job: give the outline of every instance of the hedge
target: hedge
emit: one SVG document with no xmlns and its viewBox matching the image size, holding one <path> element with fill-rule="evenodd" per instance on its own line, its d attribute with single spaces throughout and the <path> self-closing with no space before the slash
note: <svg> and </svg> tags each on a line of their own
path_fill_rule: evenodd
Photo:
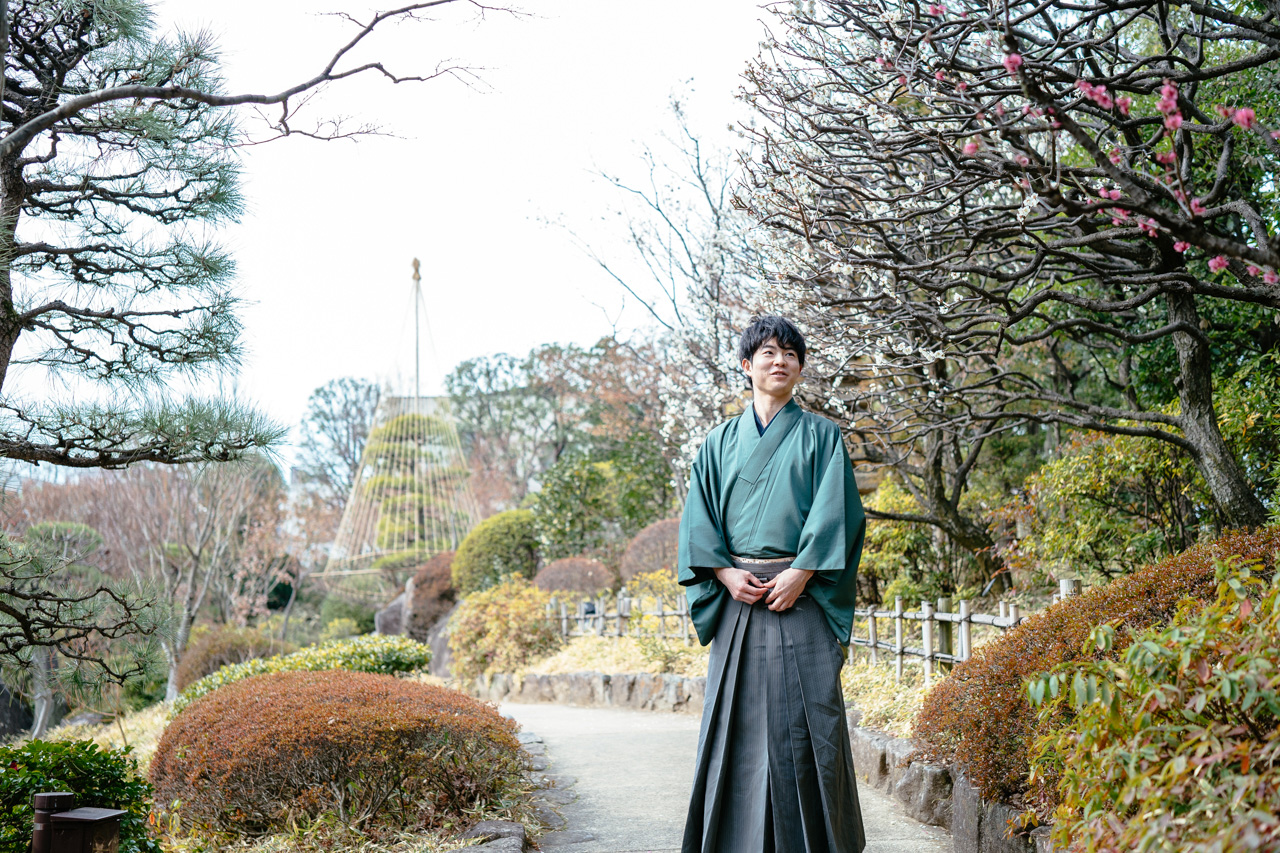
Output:
<svg viewBox="0 0 1280 853">
<path fill-rule="evenodd" d="M 522 576 L 529 579 L 535 575 L 539 560 L 539 545 L 532 511 L 519 509 L 499 513 L 477 524 L 459 546 L 452 564 L 453 586 L 463 595 L 489 588 L 509 576 Z"/>
<path fill-rule="evenodd" d="M 275 654 L 290 654 L 298 649 L 295 645 L 265 634 L 258 630 L 227 625 L 219 625 L 205 632 L 183 654 L 176 674 L 177 686 L 180 691 L 202 678 L 212 674 L 224 666 Z"/>
<path fill-rule="evenodd" d="M 490 589 L 470 595 L 462 601 L 450 622 L 449 646 L 453 659 L 454 675 L 464 679 L 471 679 L 483 673 L 519 671 L 529 662 L 552 653 L 561 645 L 562 639 L 557 628 L 548 621 L 546 610 L 551 595 L 538 589 L 522 577 L 513 577 Z"/>
<path fill-rule="evenodd" d="M 1024 688 L 1027 681 L 1069 661 L 1100 657 L 1102 653 L 1081 651 L 1095 626 L 1113 622 L 1121 629 L 1120 640 L 1108 654 L 1116 657 L 1128 646 L 1126 629 L 1138 631 L 1168 623 L 1182 600 L 1189 597 L 1202 602 L 1212 601 L 1216 592 L 1215 565 L 1236 556 L 1273 570 L 1280 545 L 1280 526 L 1253 531 L 1231 533 L 1047 608 L 978 650 L 926 696 L 913 730 L 927 756 L 942 764 L 959 763 L 985 798 L 1024 803 L 1046 816 L 1058 803 L 1057 779 L 1047 773 L 1029 781 L 1029 768 L 1036 742 L 1067 722 L 1062 713 L 1051 719 L 1038 719 Z"/>
<path fill-rule="evenodd" d="M 363 635 L 357 637 L 327 642 L 289 654 L 251 660 L 227 666 L 191 685 L 178 696 L 170 713 L 171 717 L 178 715 L 190 704 L 222 687 L 253 676 L 269 673 L 296 671 L 344 670 L 371 673 L 388 674 L 421 670 L 429 664 L 431 654 L 428 646 L 402 636 Z"/>
<path fill-rule="evenodd" d="M 502 800 L 520 780 L 525 765 L 515 734 L 516 726 L 489 706 L 450 689 L 383 675 L 339 671 L 270 673 L 231 684 L 190 705 L 169 724 L 157 747 L 149 770 L 158 805 L 176 809 L 185 827 L 254 835 L 287 828 L 324 815 L 365 831 L 377 825 L 412 830 L 466 823 L 479 807 Z"/>
</svg>

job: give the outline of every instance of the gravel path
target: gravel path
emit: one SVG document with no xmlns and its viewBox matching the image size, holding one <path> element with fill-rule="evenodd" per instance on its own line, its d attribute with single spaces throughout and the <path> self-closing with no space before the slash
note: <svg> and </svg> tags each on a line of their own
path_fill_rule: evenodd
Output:
<svg viewBox="0 0 1280 853">
<path fill-rule="evenodd" d="M 567 822 L 566 831 L 550 833 L 542 838 L 543 849 L 579 853 L 661 853 L 679 850 L 693 769 L 699 721 L 695 715 L 539 704 L 535 705 L 503 704 L 500 711 L 520 722 L 524 729 L 543 738 L 549 770 L 577 798 L 558 807 Z M 939 828 L 920 824 L 904 815 L 894 800 L 863 784 L 859 789 L 868 842 L 865 853 L 949 853 L 952 849 L 950 835 Z"/>
</svg>

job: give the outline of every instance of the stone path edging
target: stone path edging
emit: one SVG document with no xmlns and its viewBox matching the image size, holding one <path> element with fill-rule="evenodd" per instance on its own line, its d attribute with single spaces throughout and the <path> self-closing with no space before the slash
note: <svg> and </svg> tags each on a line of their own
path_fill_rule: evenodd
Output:
<svg viewBox="0 0 1280 853">
<path fill-rule="evenodd" d="M 1055 853 L 1045 826 L 1034 831 L 1030 837 L 1006 838 L 1007 822 L 1020 811 L 1005 803 L 985 801 L 962 773 L 914 759 L 917 749 L 910 741 L 856 725 L 857 711 L 849 715 L 849 728 L 855 767 L 864 782 L 895 798 L 913 820 L 951 831 L 955 853 Z M 660 674 L 610 674 L 588 672 L 550 675 L 530 673 L 517 678 L 506 673 L 478 677 L 471 687 L 472 694 L 487 702 L 548 703 L 585 707 L 610 707 L 696 714 L 701 712 L 705 690 L 705 678 Z"/>
</svg>

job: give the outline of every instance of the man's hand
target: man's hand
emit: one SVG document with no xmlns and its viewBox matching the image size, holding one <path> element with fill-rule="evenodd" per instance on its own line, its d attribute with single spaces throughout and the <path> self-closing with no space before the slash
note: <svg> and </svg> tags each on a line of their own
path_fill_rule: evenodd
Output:
<svg viewBox="0 0 1280 853">
<path fill-rule="evenodd" d="M 735 568 L 728 567 L 714 569 L 717 578 L 728 590 L 732 598 L 737 601 L 748 604 L 755 604 L 768 590 L 765 584 L 758 580 L 751 572 Z"/>
<path fill-rule="evenodd" d="M 781 572 L 763 586 L 769 590 L 767 601 L 768 608 L 773 611 L 780 612 L 792 607 L 799 596 L 803 593 L 808 581 L 815 572 L 792 567 Z"/>
</svg>

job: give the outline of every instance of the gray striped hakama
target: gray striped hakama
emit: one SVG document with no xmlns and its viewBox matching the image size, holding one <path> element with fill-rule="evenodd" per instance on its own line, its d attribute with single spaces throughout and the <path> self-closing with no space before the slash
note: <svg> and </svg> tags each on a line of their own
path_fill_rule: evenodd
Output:
<svg viewBox="0 0 1280 853">
<path fill-rule="evenodd" d="M 839 675 L 844 655 L 821 610 L 811 596 L 801 595 L 789 610 L 770 612 L 763 600 L 752 606 L 730 599 L 723 608 L 712 644 L 693 791 L 681 853 L 861 853 L 865 844 Z"/>
</svg>

